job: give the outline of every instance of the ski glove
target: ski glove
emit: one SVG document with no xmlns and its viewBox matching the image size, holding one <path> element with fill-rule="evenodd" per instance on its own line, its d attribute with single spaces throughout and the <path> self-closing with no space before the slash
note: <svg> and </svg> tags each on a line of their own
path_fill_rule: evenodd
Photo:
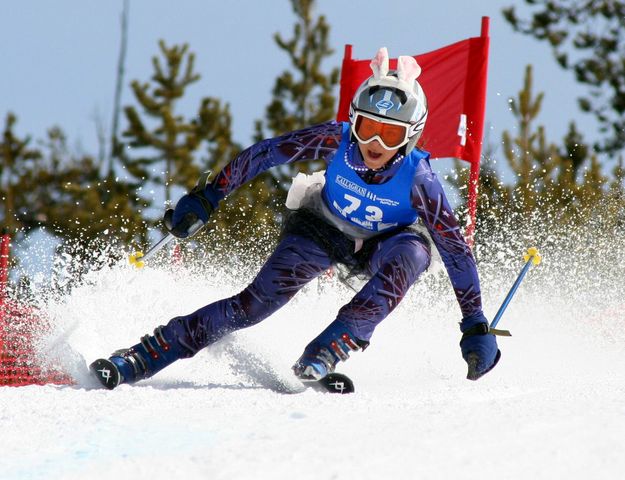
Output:
<svg viewBox="0 0 625 480">
<path fill-rule="evenodd" d="M 481 312 L 465 318 L 460 323 L 460 329 L 463 334 L 460 344 L 462 355 L 468 365 L 467 379 L 472 380 L 477 380 L 485 374 L 492 370 L 499 361 L 501 354 L 497 346 L 495 335 L 489 333 L 489 323 Z"/>
<path fill-rule="evenodd" d="M 181 197 L 175 208 L 166 212 L 164 218 L 164 223 L 169 232 L 179 238 L 186 238 L 196 233 L 206 223 L 213 212 L 218 202 L 217 196 L 210 184 L 206 184 L 206 180 L 202 177 L 197 186 L 193 188 L 190 192 Z"/>
</svg>

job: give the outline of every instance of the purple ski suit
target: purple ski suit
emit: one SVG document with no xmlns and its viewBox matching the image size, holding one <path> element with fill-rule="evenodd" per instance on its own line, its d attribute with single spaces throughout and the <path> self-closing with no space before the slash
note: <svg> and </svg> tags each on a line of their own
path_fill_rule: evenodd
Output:
<svg viewBox="0 0 625 480">
<path fill-rule="evenodd" d="M 338 313 L 331 325 L 345 327 L 364 345 L 368 344 L 376 326 L 398 305 L 410 287 L 430 264 L 430 242 L 408 226 L 418 217 L 428 232 L 444 263 L 460 306 L 463 318 L 483 319 L 480 288 L 475 262 L 437 177 L 430 167 L 429 154 L 415 148 L 406 158 L 398 154 L 384 169 L 377 171 L 367 170 L 356 144 L 350 141 L 348 123 L 328 122 L 257 143 L 243 151 L 222 170 L 203 192 L 215 208 L 224 197 L 269 168 L 302 160 L 323 160 L 327 164 L 326 184 L 320 197 L 322 209 L 337 218 L 325 218 L 326 223 L 333 224 L 323 237 L 324 241 L 300 231 L 287 229 L 278 245 L 252 282 L 241 292 L 229 298 L 212 303 L 190 314 L 173 318 L 162 330 L 163 336 L 175 343 L 180 357 L 189 357 L 229 333 L 258 323 L 287 303 L 302 287 L 332 266 L 338 260 L 323 243 L 353 241 L 354 250 L 365 244 L 359 256 L 369 280 Z M 383 199 L 377 194 L 364 194 L 356 199 L 360 190 L 371 186 L 372 191 L 394 181 L 395 187 L 384 190 L 391 198 Z M 340 205 L 342 191 L 329 192 L 336 186 L 352 190 L 343 196 L 353 203 Z M 355 204 L 362 202 L 363 217 L 351 217 Z M 392 217 L 389 223 L 376 222 L 383 215 Z M 389 205 L 398 205 L 395 215 Z"/>
</svg>

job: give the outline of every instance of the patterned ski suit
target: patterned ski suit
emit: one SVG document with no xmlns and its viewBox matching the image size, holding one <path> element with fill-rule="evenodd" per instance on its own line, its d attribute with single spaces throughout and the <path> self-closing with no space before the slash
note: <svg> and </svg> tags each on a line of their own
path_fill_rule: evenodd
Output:
<svg viewBox="0 0 625 480">
<path fill-rule="evenodd" d="M 257 143 L 242 152 L 219 173 L 204 192 L 215 208 L 226 195 L 269 168 L 302 160 L 317 159 L 326 162 L 325 184 L 316 201 L 315 216 L 330 226 L 321 237 L 287 229 L 280 242 L 250 285 L 237 295 L 210 304 L 190 314 L 174 318 L 163 329 L 163 335 L 180 343 L 181 357 L 189 357 L 228 333 L 256 324 L 287 303 L 303 287 L 338 261 L 328 245 L 346 242 L 352 250 L 342 257 L 359 256 L 369 280 L 339 312 L 334 322 L 345 326 L 361 341 L 368 343 L 375 328 L 400 302 L 409 288 L 430 264 L 430 243 L 408 226 L 419 218 L 427 230 L 445 265 L 464 318 L 482 315 L 480 287 L 474 258 L 464 239 L 438 179 L 429 164 L 429 154 L 416 148 L 406 157 L 397 154 L 382 171 L 370 171 L 364 164 L 357 144 L 351 141 L 348 123 L 328 122 Z"/>
</svg>

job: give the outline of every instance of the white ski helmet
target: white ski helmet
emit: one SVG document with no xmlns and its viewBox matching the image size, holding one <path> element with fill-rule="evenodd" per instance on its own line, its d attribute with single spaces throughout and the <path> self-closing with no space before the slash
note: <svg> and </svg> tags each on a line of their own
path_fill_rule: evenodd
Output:
<svg viewBox="0 0 625 480">
<path fill-rule="evenodd" d="M 360 86 L 353 97 L 349 114 L 353 135 L 360 143 L 367 143 L 375 139 L 379 140 L 382 145 L 389 150 L 405 146 L 405 154 L 409 154 L 422 134 L 428 114 L 427 100 L 422 88 L 416 79 L 421 74 L 421 69 L 415 59 L 409 56 L 399 56 L 397 70 L 389 71 L 389 62 L 387 49 L 383 47 L 377 53 L 370 65 L 374 74 Z M 393 137 L 402 136 L 397 140 L 392 140 L 393 146 L 383 140 L 383 134 L 379 133 L 368 138 L 364 138 L 358 132 L 362 118 L 367 118 L 403 128 L 404 130 L 394 128 Z"/>
</svg>

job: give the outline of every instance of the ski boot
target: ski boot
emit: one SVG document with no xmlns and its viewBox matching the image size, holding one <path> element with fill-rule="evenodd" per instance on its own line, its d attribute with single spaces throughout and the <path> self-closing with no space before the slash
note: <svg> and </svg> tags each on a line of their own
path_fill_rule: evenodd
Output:
<svg viewBox="0 0 625 480">
<path fill-rule="evenodd" d="M 174 342 L 168 340 L 163 333 L 163 326 L 159 326 L 154 331 L 154 336 L 146 335 L 141 338 L 141 342 L 131 348 L 118 350 L 107 359 L 99 359 L 90 364 L 90 369 L 102 385 L 108 389 L 113 389 L 123 383 L 133 383 L 139 380 L 150 377 L 183 356 Z"/>
<path fill-rule="evenodd" d="M 306 347 L 303 354 L 292 367 L 295 374 L 302 382 L 316 382 L 333 373 L 338 362 L 348 360 L 350 351 L 364 350 L 369 344 L 369 342 L 357 339 L 352 333 L 347 326 L 341 323 L 334 321 L 317 337 L 310 343 Z"/>
</svg>

